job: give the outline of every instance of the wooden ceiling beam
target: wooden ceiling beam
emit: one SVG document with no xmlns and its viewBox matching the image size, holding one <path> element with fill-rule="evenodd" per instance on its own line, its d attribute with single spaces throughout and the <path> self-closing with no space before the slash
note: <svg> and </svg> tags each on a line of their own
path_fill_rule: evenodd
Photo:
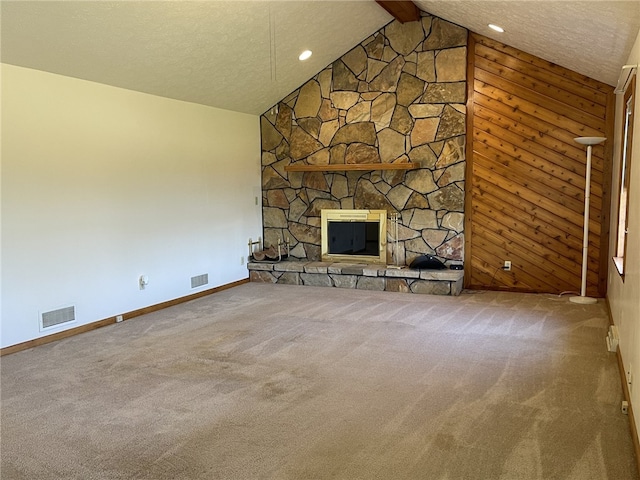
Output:
<svg viewBox="0 0 640 480">
<path fill-rule="evenodd" d="M 377 3 L 396 19 L 401 23 L 416 21 L 420 19 L 420 11 L 416 5 L 410 0 L 376 0 Z"/>
</svg>

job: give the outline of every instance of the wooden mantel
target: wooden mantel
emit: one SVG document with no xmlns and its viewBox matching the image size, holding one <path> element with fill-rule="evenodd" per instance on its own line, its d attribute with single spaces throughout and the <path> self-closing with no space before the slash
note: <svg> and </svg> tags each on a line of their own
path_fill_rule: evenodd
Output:
<svg viewBox="0 0 640 480">
<path fill-rule="evenodd" d="M 285 166 L 285 171 L 290 172 L 320 172 L 343 171 L 364 171 L 387 170 L 412 170 L 420 167 L 420 164 L 415 162 L 404 162 L 402 163 L 373 163 L 351 164 L 310 165 L 306 164 L 293 164 Z"/>
</svg>

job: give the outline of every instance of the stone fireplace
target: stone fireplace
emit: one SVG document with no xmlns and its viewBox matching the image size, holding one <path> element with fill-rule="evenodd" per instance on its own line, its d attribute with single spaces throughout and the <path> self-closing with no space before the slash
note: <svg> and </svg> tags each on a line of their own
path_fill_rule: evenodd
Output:
<svg viewBox="0 0 640 480">
<path fill-rule="evenodd" d="M 418 255 L 433 254 L 447 264 L 462 263 L 464 242 L 465 121 L 467 30 L 433 16 L 423 14 L 421 21 L 402 24 L 393 21 L 324 69 L 261 116 L 263 231 L 264 245 L 276 245 L 279 239 L 291 240 L 290 260 L 319 261 L 323 256 L 321 211 L 326 210 L 379 210 L 398 215 L 397 241 L 388 221 L 384 240 L 387 261 L 402 265 L 408 264 Z"/>
</svg>

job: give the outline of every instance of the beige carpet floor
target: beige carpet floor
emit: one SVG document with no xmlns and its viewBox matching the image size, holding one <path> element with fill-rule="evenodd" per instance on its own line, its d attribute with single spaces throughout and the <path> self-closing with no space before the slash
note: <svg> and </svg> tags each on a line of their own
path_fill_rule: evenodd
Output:
<svg viewBox="0 0 640 480">
<path fill-rule="evenodd" d="M 512 479 L 615 480 L 638 479 L 627 417 L 620 412 L 622 396 L 615 354 L 607 353 L 604 339 L 608 326 L 604 303 L 584 307 L 554 296 L 484 292 L 449 297 L 251 283 L 149 315 L 1 358 L 1 476 L 2 480 L 77 479 L 443 479 Z"/>
</svg>

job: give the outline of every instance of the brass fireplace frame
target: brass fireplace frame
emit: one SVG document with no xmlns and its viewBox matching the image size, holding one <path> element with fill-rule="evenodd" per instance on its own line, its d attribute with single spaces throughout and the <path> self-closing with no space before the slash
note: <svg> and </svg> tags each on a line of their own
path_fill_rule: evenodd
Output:
<svg viewBox="0 0 640 480">
<path fill-rule="evenodd" d="M 372 263 L 386 265 L 387 261 L 387 210 L 367 210 L 331 209 L 323 209 L 321 212 L 321 251 L 322 261 L 333 262 Z M 352 255 L 330 254 L 328 246 L 328 222 L 355 222 L 357 221 L 376 222 L 379 226 L 379 255 Z"/>
</svg>

